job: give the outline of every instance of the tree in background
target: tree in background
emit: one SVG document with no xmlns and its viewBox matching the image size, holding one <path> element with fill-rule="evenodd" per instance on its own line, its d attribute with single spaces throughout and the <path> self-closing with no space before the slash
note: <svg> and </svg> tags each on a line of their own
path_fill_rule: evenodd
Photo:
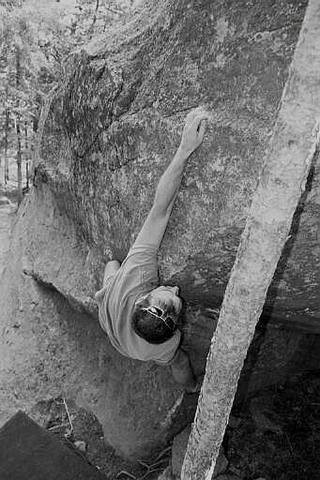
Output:
<svg viewBox="0 0 320 480">
<path fill-rule="evenodd" d="M 0 140 L 0 168 L 4 158 L 3 171 L 0 183 L 9 184 L 9 161 L 16 150 L 18 199 L 22 200 L 22 166 L 25 165 L 25 174 L 26 186 L 29 187 L 29 160 L 32 154 L 34 138 L 44 98 L 65 76 L 65 61 L 71 52 L 90 40 L 94 35 L 105 32 L 108 26 L 115 21 L 122 19 L 135 0 L 98 0 L 94 2 L 87 0 L 1 0 L 0 5 L 0 123 L 3 134 Z"/>
<path fill-rule="evenodd" d="M 22 142 L 22 129 L 26 137 L 30 136 L 32 119 L 38 115 L 40 105 L 39 100 L 44 92 L 41 88 L 41 70 L 47 61 L 39 51 L 36 33 L 36 24 L 20 2 L 16 3 L 11 3 L 1 10 L 0 31 L 1 38 L 0 61 L 0 74 L 1 78 L 0 93 L 1 100 L 0 114 L 1 122 L 4 127 L 4 136 L 3 141 L 5 165 L 4 172 L 4 183 L 9 182 L 9 167 L 8 156 L 16 145 L 16 155 L 18 174 L 18 197 L 20 202 L 22 196 L 22 156 L 28 156 L 28 152 L 23 149 Z"/>
</svg>

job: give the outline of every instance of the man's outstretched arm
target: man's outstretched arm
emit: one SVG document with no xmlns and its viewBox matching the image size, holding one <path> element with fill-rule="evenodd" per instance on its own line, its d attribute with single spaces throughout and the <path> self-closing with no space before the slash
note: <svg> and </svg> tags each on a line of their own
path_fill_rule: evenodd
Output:
<svg viewBox="0 0 320 480">
<path fill-rule="evenodd" d="M 146 243 L 155 245 L 159 247 L 165 231 L 181 182 L 184 168 L 187 160 L 191 154 L 202 142 L 205 130 L 204 120 L 208 119 L 208 114 L 202 110 L 196 109 L 189 113 L 187 117 L 180 145 L 173 159 L 161 177 L 157 188 L 153 204 L 148 216 L 136 240 L 136 243 Z"/>
</svg>

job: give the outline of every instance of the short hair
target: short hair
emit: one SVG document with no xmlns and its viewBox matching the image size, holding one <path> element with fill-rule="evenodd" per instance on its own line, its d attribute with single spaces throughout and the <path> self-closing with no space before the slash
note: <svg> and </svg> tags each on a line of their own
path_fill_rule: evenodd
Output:
<svg viewBox="0 0 320 480">
<path fill-rule="evenodd" d="M 143 303 L 136 306 L 133 312 L 132 319 L 132 325 L 134 330 L 136 334 L 148 342 L 152 344 L 159 344 L 163 343 L 171 338 L 177 328 L 176 323 L 173 329 L 168 326 L 162 319 L 155 316 L 151 313 L 143 309 L 149 304 L 146 300 L 146 304 Z"/>
</svg>

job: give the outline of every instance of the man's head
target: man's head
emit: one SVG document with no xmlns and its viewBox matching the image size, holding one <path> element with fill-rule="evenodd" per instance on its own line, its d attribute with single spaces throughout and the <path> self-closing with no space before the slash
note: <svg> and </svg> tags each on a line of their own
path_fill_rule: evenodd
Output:
<svg viewBox="0 0 320 480">
<path fill-rule="evenodd" d="M 177 325 L 182 308 L 182 301 L 179 295 L 179 287 L 160 286 L 140 298 L 136 301 L 132 319 L 133 329 L 138 335 L 150 343 L 159 344 L 164 342 L 172 337 L 177 327 Z"/>
</svg>

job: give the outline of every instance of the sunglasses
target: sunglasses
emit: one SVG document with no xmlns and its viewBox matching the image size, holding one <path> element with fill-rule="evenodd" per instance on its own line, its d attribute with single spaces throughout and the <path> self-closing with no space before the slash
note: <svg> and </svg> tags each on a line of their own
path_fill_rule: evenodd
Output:
<svg viewBox="0 0 320 480">
<path fill-rule="evenodd" d="M 145 307 L 141 310 L 146 311 L 156 317 L 162 320 L 165 324 L 170 330 L 174 331 L 176 327 L 176 324 L 172 317 L 164 312 L 161 308 L 153 306 L 148 306 L 150 307 Z"/>
</svg>

